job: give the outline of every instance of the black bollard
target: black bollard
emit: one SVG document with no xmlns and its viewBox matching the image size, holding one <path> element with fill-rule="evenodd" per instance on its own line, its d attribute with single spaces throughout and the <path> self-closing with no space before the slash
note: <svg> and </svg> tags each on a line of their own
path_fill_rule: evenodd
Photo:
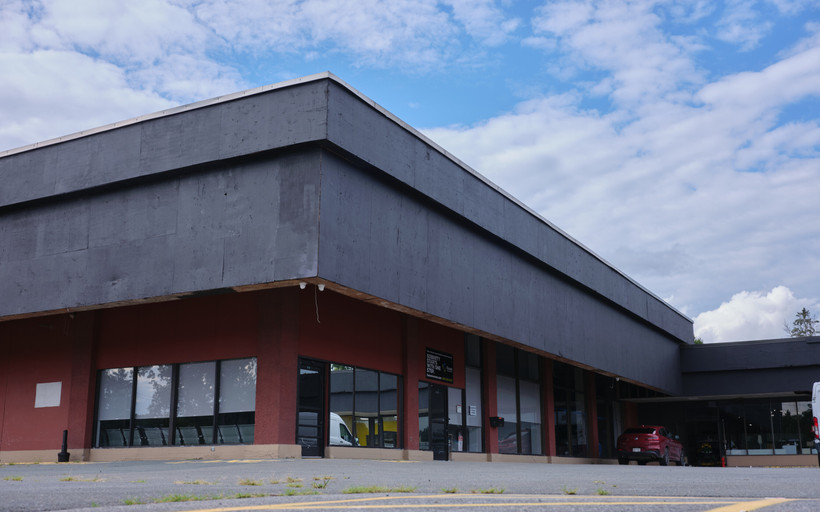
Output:
<svg viewBox="0 0 820 512">
<path fill-rule="evenodd" d="M 70 454 L 67 450 L 67 442 L 68 430 L 64 430 L 63 433 L 62 446 L 62 450 L 58 454 L 58 462 L 69 462 Z"/>
</svg>

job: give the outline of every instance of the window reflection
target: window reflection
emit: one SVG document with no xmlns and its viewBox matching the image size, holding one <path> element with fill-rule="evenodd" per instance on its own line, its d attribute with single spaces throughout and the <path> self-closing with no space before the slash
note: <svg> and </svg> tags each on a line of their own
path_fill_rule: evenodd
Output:
<svg viewBox="0 0 820 512">
<path fill-rule="evenodd" d="M 94 447 L 191 445 L 220 443 L 252 444 L 254 439 L 256 377 L 256 358 L 181 364 L 108 369 L 100 371 Z M 174 382 L 177 382 L 175 408 L 177 414 L 172 418 L 171 398 Z M 217 421 L 214 429 L 214 417 Z"/>
<path fill-rule="evenodd" d="M 499 416 L 504 418 L 504 425 L 498 428 L 499 453 L 526 454 L 543 454 L 541 419 L 541 406 L 539 360 L 537 355 L 499 344 L 496 349 L 497 363 L 497 396 Z"/>
<path fill-rule="evenodd" d="M 201 363 L 183 364 L 179 366 L 179 382 L 177 402 L 176 445 L 196 445 L 213 443 L 214 405 L 215 371 L 216 362 L 205 362 Z"/>
<path fill-rule="evenodd" d="M 168 365 L 157 365 L 139 368 L 137 378 L 137 393 L 135 407 L 135 427 L 133 436 L 133 446 L 165 446 L 169 444 L 168 430 L 170 413 L 170 402 L 172 375 L 172 367 Z"/>
<path fill-rule="evenodd" d="M 331 364 L 330 381 L 329 441 L 329 445 L 393 448 L 400 447 L 398 432 L 399 386 L 399 379 L 397 375 L 338 364 Z"/>
<path fill-rule="evenodd" d="M 99 446 L 110 447 L 131 446 L 131 410 L 133 383 L 133 368 L 117 368 L 102 371 L 100 375 L 100 388 L 96 437 Z"/>
</svg>

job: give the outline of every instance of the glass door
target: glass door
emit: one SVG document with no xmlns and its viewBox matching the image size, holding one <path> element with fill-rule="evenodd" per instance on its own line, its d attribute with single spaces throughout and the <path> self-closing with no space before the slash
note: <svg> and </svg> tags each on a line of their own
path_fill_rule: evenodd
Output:
<svg viewBox="0 0 820 512">
<path fill-rule="evenodd" d="M 434 460 L 449 460 L 448 433 L 448 388 L 440 385 L 431 384 L 429 390 L 429 433 L 430 447 L 433 452 Z"/>
<path fill-rule="evenodd" d="M 324 425 L 325 409 L 324 405 L 325 375 L 325 363 L 300 358 L 298 386 L 297 415 L 297 427 L 296 431 L 297 443 L 302 445 L 302 457 L 322 457 L 324 446 Z"/>
</svg>

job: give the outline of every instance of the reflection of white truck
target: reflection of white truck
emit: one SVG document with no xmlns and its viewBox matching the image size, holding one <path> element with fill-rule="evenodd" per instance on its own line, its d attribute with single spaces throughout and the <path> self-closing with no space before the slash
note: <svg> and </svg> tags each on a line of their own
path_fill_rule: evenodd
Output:
<svg viewBox="0 0 820 512">
<path fill-rule="evenodd" d="M 329 444 L 339 446 L 355 446 L 354 438 L 348 427 L 343 420 L 338 414 L 332 412 L 330 413 L 329 438 Z"/>
<path fill-rule="evenodd" d="M 818 455 L 818 461 L 820 465 L 820 387 L 820 382 L 814 382 L 812 390 L 812 400 L 811 404 L 812 410 L 812 431 L 814 435 L 814 444 L 815 450 Z"/>
</svg>

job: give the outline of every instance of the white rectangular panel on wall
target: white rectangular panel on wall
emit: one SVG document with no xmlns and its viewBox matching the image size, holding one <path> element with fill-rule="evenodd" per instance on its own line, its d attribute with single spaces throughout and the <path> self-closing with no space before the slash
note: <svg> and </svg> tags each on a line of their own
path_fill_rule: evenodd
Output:
<svg viewBox="0 0 820 512">
<path fill-rule="evenodd" d="M 35 408 L 54 407 L 60 407 L 61 391 L 61 382 L 51 382 L 49 383 L 37 383 L 36 387 Z"/>
</svg>

